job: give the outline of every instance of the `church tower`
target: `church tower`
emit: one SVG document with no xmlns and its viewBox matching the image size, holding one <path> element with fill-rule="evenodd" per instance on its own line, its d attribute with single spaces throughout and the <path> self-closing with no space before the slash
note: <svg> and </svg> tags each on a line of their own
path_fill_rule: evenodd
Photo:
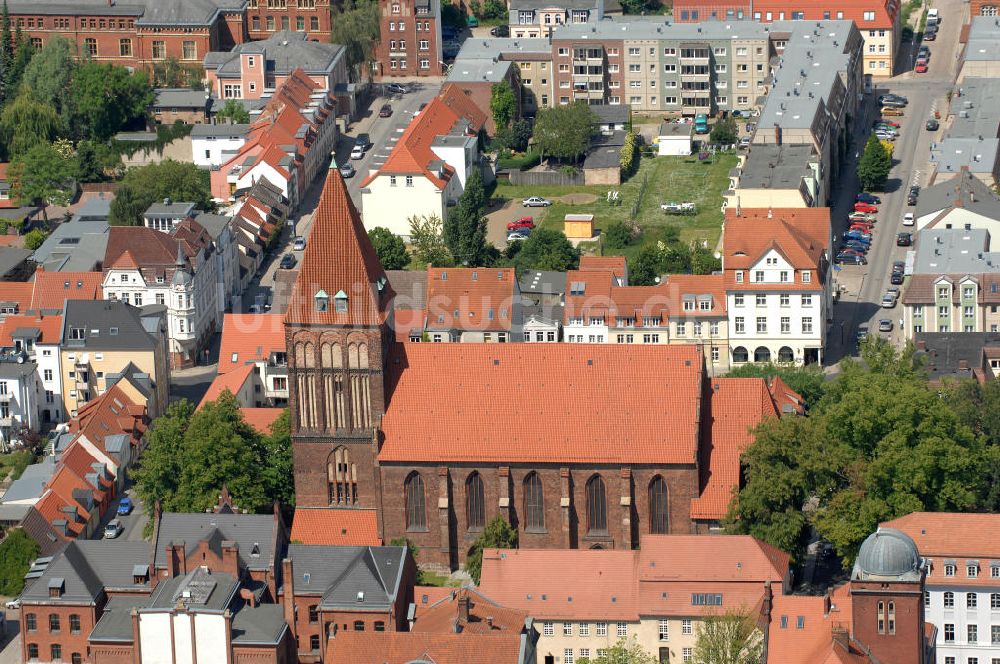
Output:
<svg viewBox="0 0 1000 664">
<path fill-rule="evenodd" d="M 376 508 L 377 504 L 376 448 L 374 432 L 385 409 L 386 394 L 384 364 L 391 333 L 390 309 L 391 295 L 387 279 L 335 163 L 332 163 L 314 216 L 313 225 L 284 321 L 289 370 L 289 395 L 295 474 L 296 504 L 300 507 Z"/>
</svg>

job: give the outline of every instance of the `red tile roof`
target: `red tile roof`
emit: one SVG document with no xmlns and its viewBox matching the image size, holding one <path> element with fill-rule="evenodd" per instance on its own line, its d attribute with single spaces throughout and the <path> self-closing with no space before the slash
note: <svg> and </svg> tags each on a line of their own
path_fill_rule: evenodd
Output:
<svg viewBox="0 0 1000 664">
<path fill-rule="evenodd" d="M 134 402 L 127 396 L 117 382 L 97 398 L 88 402 L 78 410 L 77 416 L 68 423 L 70 432 L 85 435 L 94 446 L 106 453 L 104 446 L 104 437 L 124 433 L 129 435 L 133 446 L 138 445 L 148 425 L 145 406 Z"/>
<path fill-rule="evenodd" d="M 519 634 L 523 628 L 528 614 L 522 610 L 506 608 L 474 589 L 470 588 L 456 589 L 430 606 L 421 608 L 410 632 L 444 634 L 457 632 L 466 633 L 488 634 L 505 632 Z M 459 606 L 462 600 L 467 600 L 469 604 L 469 615 L 467 620 L 461 620 Z"/>
<path fill-rule="evenodd" d="M 463 119 L 462 115 L 456 111 L 455 101 L 450 105 L 442 97 L 436 97 L 410 122 L 384 164 L 362 182 L 361 186 L 366 186 L 379 176 L 396 174 L 424 176 L 439 188 L 443 188 L 455 170 L 444 162 L 432 151 L 432 144 L 438 136 L 449 134 L 455 125 Z M 485 122 L 485 117 L 474 105 L 464 111 L 474 118 L 471 129 L 474 135 Z M 440 171 L 430 169 L 431 162 L 439 162 L 443 164 Z"/>
<path fill-rule="evenodd" d="M 441 268 L 427 267 L 426 323 L 429 330 L 454 330 L 510 331 L 512 325 L 512 307 L 518 292 L 514 268 Z"/>
<path fill-rule="evenodd" d="M 837 3 L 835 7 L 823 2 L 794 2 L 790 0 L 754 0 L 752 7 L 754 13 L 760 12 L 762 17 L 766 17 L 769 12 L 776 21 L 783 11 L 788 19 L 793 12 L 803 12 L 803 19 L 809 21 L 823 20 L 826 13 L 840 19 L 839 13 L 843 11 L 843 19 L 854 21 L 859 30 L 877 29 L 879 28 L 892 29 L 900 4 L 898 0 L 845 0 Z M 870 12 L 875 14 L 873 20 L 864 20 Z"/>
<path fill-rule="evenodd" d="M 429 662 L 436 664 L 510 664 L 520 662 L 521 634 L 502 633 L 496 634 L 460 633 L 456 634 L 397 632 L 357 632 L 344 630 L 329 640 L 325 661 L 331 664 L 407 664 L 414 661 Z"/>
<path fill-rule="evenodd" d="M 882 523 L 882 527 L 899 529 L 913 539 L 921 556 L 936 558 L 955 558 L 1000 560 L 1000 514 L 974 513 L 948 513 L 914 512 L 905 516 Z M 976 579 L 966 579 L 962 571 L 962 583 L 972 582 Z M 979 576 L 988 578 L 990 574 L 981 572 Z M 929 581 L 938 575 L 931 575 Z"/>
<path fill-rule="evenodd" d="M 833 591 L 829 598 L 830 603 L 828 608 L 827 597 L 817 596 L 776 594 L 773 598 L 770 626 L 768 632 L 768 660 L 785 664 L 869 664 L 874 661 L 867 656 L 862 646 L 851 638 L 852 608 L 848 584 L 844 584 Z M 842 638 L 834 639 L 836 632 L 842 633 Z"/>
<path fill-rule="evenodd" d="M 267 407 L 255 408 L 244 407 L 240 409 L 245 422 L 262 434 L 267 436 L 271 434 L 271 426 L 281 415 L 287 409 L 283 408 L 271 408 Z"/>
<path fill-rule="evenodd" d="M 313 545 L 382 546 L 382 541 L 378 534 L 377 516 L 374 510 L 319 508 L 299 508 L 295 510 L 290 538 L 292 542 Z"/>
<path fill-rule="evenodd" d="M 48 524 L 52 525 L 55 520 L 69 520 L 70 537 L 76 537 L 84 530 L 89 514 L 75 503 L 69 503 L 56 492 L 50 489 L 46 489 L 38 503 L 34 506 Z M 61 509 L 66 506 L 72 506 L 76 512 L 76 516 L 69 515 Z"/>
<path fill-rule="evenodd" d="M 502 605 L 522 609 L 536 619 L 608 620 L 637 621 L 641 610 L 638 602 L 636 578 L 636 552 L 627 550 L 585 550 L 581 549 L 547 550 L 524 549 L 505 550 L 487 549 L 483 555 L 480 591 Z"/>
<path fill-rule="evenodd" d="M 0 282 L 0 302 L 4 303 L 11 302 L 16 303 L 18 312 L 26 312 L 30 307 L 33 291 L 33 284 L 30 282 Z"/>
<path fill-rule="evenodd" d="M 253 374 L 255 367 L 253 364 L 243 365 L 224 374 L 217 375 L 210 385 L 198 406 L 200 410 L 205 404 L 216 400 L 227 390 L 234 395 L 238 395 L 241 389 Z"/>
<path fill-rule="evenodd" d="M 642 328 L 646 318 L 656 319 L 657 325 L 662 325 L 670 318 L 697 317 L 724 317 L 726 313 L 726 297 L 723 275 L 669 275 L 657 286 L 615 286 L 611 271 L 592 269 L 567 272 L 567 288 L 564 307 L 564 323 L 568 324 L 574 317 L 582 317 L 586 320 L 592 317 L 604 317 L 610 327 L 616 325 L 616 318 L 632 319 L 635 327 Z M 698 296 L 710 296 L 710 309 L 701 311 Z M 684 310 L 684 298 L 693 298 L 695 309 Z M 583 285 L 583 295 L 574 295 L 572 288 Z"/>
<path fill-rule="evenodd" d="M 727 208 L 723 232 L 724 253 L 723 262 L 727 288 L 764 289 L 772 286 L 784 290 L 821 290 L 822 284 L 819 269 L 822 255 L 830 246 L 830 208 L 776 208 L 741 209 L 738 216 L 736 208 Z M 775 250 L 785 258 L 796 272 L 792 282 L 764 286 L 745 282 L 736 284 L 734 271 L 752 269 L 770 250 Z M 801 283 L 800 270 L 812 270 L 812 282 Z"/>
<path fill-rule="evenodd" d="M 272 352 L 284 353 L 286 348 L 283 316 L 279 314 L 265 314 L 225 314 L 220 344 L 218 372 L 222 374 L 249 363 L 266 362 Z"/>
<path fill-rule="evenodd" d="M 10 315 L 5 318 L 0 326 L 0 346 L 14 346 L 12 335 L 18 328 L 37 328 L 40 332 L 40 336 L 35 340 L 35 344 L 59 344 L 61 340 L 62 325 L 63 319 L 61 315 L 45 316 Z"/>
<path fill-rule="evenodd" d="M 341 176 L 336 169 L 330 169 L 314 215 L 313 228 L 290 300 L 285 318 L 287 324 L 378 326 L 385 320 L 392 294 L 383 270 Z M 335 305 L 336 294 L 341 291 L 348 296 L 347 313 L 337 313 Z M 329 297 L 326 312 L 317 311 L 315 295 L 322 290 Z"/>
<path fill-rule="evenodd" d="M 59 456 L 59 463 L 69 468 L 78 476 L 83 477 L 92 472 L 92 464 L 99 462 L 87 449 L 82 443 L 75 441 Z"/>
<path fill-rule="evenodd" d="M 638 579 L 643 582 L 662 581 L 708 581 L 722 583 L 741 583 L 752 582 L 760 584 L 770 580 L 778 589 L 788 574 L 790 555 L 749 535 L 715 535 L 708 537 L 701 535 L 644 535 L 641 539 L 638 555 Z M 712 565 L 705 565 L 705 560 L 712 560 Z"/>
<path fill-rule="evenodd" d="M 40 269 L 35 272 L 30 306 L 31 310 L 62 310 L 66 300 L 92 300 L 103 299 L 102 283 L 104 275 L 100 272 L 51 272 Z"/>
<path fill-rule="evenodd" d="M 702 363 L 700 350 L 693 345 L 631 347 L 625 354 L 616 346 L 556 344 L 397 344 L 390 366 L 395 368 L 389 406 L 381 424 L 385 440 L 379 456 L 381 461 L 436 461 L 519 462 L 691 464 L 695 461 L 698 447 Z M 435 398 L 427 399 L 432 376 Z"/>
<path fill-rule="evenodd" d="M 617 277 L 624 277 L 627 273 L 627 264 L 625 256 L 594 256 L 589 255 L 580 257 L 579 266 L 580 271 L 591 270 L 606 271 L 611 272 Z"/>
</svg>

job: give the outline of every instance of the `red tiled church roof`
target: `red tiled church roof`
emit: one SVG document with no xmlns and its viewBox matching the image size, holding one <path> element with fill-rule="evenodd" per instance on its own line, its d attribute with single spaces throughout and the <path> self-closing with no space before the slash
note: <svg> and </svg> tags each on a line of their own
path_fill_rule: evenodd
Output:
<svg viewBox="0 0 1000 664">
<path fill-rule="evenodd" d="M 373 546 L 382 546 L 382 541 L 378 534 L 377 518 L 375 510 L 340 509 L 319 508 L 315 509 L 299 508 L 295 512 L 289 541 L 310 545 Z"/>
</svg>

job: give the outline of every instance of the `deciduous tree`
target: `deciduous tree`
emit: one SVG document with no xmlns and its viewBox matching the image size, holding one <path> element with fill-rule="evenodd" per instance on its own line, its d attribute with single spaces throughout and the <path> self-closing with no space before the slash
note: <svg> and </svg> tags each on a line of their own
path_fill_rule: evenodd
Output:
<svg viewBox="0 0 1000 664">
<path fill-rule="evenodd" d="M 857 167 L 857 174 L 863 188 L 868 191 L 881 190 L 885 183 L 891 169 L 891 157 L 886 151 L 884 147 L 875 135 L 871 134 L 866 144 L 862 155 Z"/>
<path fill-rule="evenodd" d="M 505 82 L 492 85 L 490 107 L 497 133 L 502 129 L 507 129 L 514 119 L 517 109 L 516 100 L 513 89 Z"/>
<path fill-rule="evenodd" d="M 36 101 L 53 109 L 63 120 L 63 125 L 67 125 L 68 105 L 68 91 L 76 66 L 73 56 L 75 48 L 68 40 L 54 35 L 31 60 L 25 70 L 22 82 Z"/>
<path fill-rule="evenodd" d="M 362 79 L 362 74 L 367 72 L 369 79 L 371 70 L 370 64 L 374 59 L 375 49 L 380 40 L 380 32 L 378 3 L 374 0 L 346 0 L 334 9 L 331 24 L 331 42 L 345 46 L 347 64 L 351 80 L 359 83 Z"/>
<path fill-rule="evenodd" d="M 536 119 L 533 137 L 543 154 L 561 159 L 569 159 L 576 160 L 588 150 L 596 121 L 596 117 L 590 107 L 583 100 L 566 105 L 559 105 L 539 111 Z"/>
<path fill-rule="evenodd" d="M 376 227 L 368 231 L 369 238 L 384 269 L 389 270 L 398 270 L 403 269 L 411 262 L 402 239 L 384 227 Z"/>
<path fill-rule="evenodd" d="M 731 145 L 736 143 L 738 136 L 738 132 L 736 123 L 733 119 L 729 118 L 728 119 L 717 121 L 710 132 L 709 138 L 712 143 L 722 145 Z"/>
<path fill-rule="evenodd" d="M 514 259 L 516 265 L 519 270 L 525 270 L 529 269 L 542 270 L 564 271 L 576 269 L 579 263 L 580 253 L 578 249 L 573 246 L 562 232 L 547 228 L 537 228 L 529 235 L 528 239 L 520 242 L 521 246 Z"/>
<path fill-rule="evenodd" d="M 21 594 L 25 584 L 25 577 L 32 563 L 39 555 L 39 546 L 22 528 L 13 528 L 0 544 L 0 595 L 15 597 Z"/>
<path fill-rule="evenodd" d="M 466 561 L 466 570 L 477 585 L 480 581 L 483 550 L 489 548 L 511 549 L 517 547 L 518 537 L 517 531 L 502 517 L 498 515 L 486 525 L 483 531 L 476 539 Z"/>
<path fill-rule="evenodd" d="M 442 223 L 439 216 L 415 215 L 409 218 L 411 243 L 414 261 L 419 268 L 431 265 L 438 267 L 448 267 L 454 265 L 454 260 L 449 251 L 442 236 Z"/>
<path fill-rule="evenodd" d="M 239 101 L 234 99 L 227 99 L 223 106 L 215 114 L 217 120 L 227 120 L 233 124 L 248 124 L 250 121 L 250 115 L 243 104 Z"/>
<path fill-rule="evenodd" d="M 443 228 L 444 240 L 452 256 L 458 264 L 471 267 L 482 265 L 487 257 L 486 236 L 486 222 L 485 215 L 487 198 L 480 171 L 476 167 L 467 178 L 465 188 L 457 204 L 450 212 Z"/>
<path fill-rule="evenodd" d="M 10 174 L 14 196 L 24 204 L 37 203 L 42 205 L 43 216 L 48 221 L 45 205 L 52 204 L 62 206 L 68 205 L 72 194 L 72 180 L 75 175 L 76 162 L 72 157 L 66 158 L 50 144 L 46 143 L 34 146 L 11 163 Z"/>
<path fill-rule="evenodd" d="M 73 121 L 71 128 L 76 138 L 94 138 L 105 140 L 132 123 L 142 123 L 153 100 L 153 94 L 145 73 L 141 71 L 130 73 L 125 67 L 91 62 L 85 62 L 78 65 L 73 75 L 69 92 Z"/>
<path fill-rule="evenodd" d="M 639 644 L 636 638 L 632 636 L 631 640 L 622 638 L 602 654 L 593 659 L 582 657 L 576 661 L 580 664 L 657 664 L 659 660 L 652 655 Z"/>
<path fill-rule="evenodd" d="M 53 108 L 36 100 L 28 93 L 22 93 L 7 103 L 0 114 L 0 140 L 5 145 L 8 158 L 13 159 L 28 152 L 32 147 L 52 142 L 57 137 L 61 123 L 59 116 Z"/>
<path fill-rule="evenodd" d="M 764 651 L 764 640 L 763 635 L 750 612 L 744 609 L 735 609 L 716 615 L 710 615 L 700 622 L 697 628 L 694 655 L 695 660 L 704 664 L 762 664 Z"/>
</svg>

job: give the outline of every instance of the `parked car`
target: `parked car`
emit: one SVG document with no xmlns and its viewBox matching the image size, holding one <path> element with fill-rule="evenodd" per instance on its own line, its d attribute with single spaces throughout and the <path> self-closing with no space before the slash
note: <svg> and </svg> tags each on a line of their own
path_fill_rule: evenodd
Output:
<svg viewBox="0 0 1000 664">
<path fill-rule="evenodd" d="M 893 328 L 892 320 L 888 319 L 879 319 L 878 332 L 891 332 Z"/>
<path fill-rule="evenodd" d="M 918 59 L 924 59 L 929 60 L 931 56 L 931 52 L 929 47 L 925 45 L 921 45 L 918 49 L 917 56 Z"/>
<path fill-rule="evenodd" d="M 890 107 L 883 107 L 881 110 L 881 115 L 889 117 L 900 117 L 904 116 L 904 112 L 902 108 Z"/>
<path fill-rule="evenodd" d="M 871 241 L 871 234 L 864 232 L 860 230 L 856 230 L 852 229 L 847 231 L 843 234 L 843 238 L 846 239 L 859 240 L 863 242 L 870 243 Z"/>
<path fill-rule="evenodd" d="M 512 231 L 522 229 L 533 229 L 535 226 L 533 217 L 529 216 L 526 216 L 507 224 L 507 230 Z"/>
<path fill-rule="evenodd" d="M 294 268 L 297 263 L 297 259 L 293 254 L 289 253 L 284 255 L 281 260 L 279 266 L 282 269 L 290 269 Z"/>
<path fill-rule="evenodd" d="M 878 104 L 885 105 L 886 100 L 890 101 L 900 103 L 904 105 L 908 103 L 908 99 L 904 96 L 892 93 L 888 93 L 878 97 Z"/>
<path fill-rule="evenodd" d="M 544 198 L 535 196 L 536 197 L 530 197 L 523 200 L 522 205 L 525 207 L 546 207 L 552 205 L 551 201 Z"/>
<path fill-rule="evenodd" d="M 896 136 L 895 132 L 890 131 L 886 130 L 876 130 L 875 135 L 879 140 L 896 141 Z"/>
<path fill-rule="evenodd" d="M 900 232 L 897 236 L 896 242 L 897 246 L 907 247 L 912 245 L 912 234 L 908 232 Z"/>
<path fill-rule="evenodd" d="M 507 238 L 508 242 L 524 240 L 528 239 L 528 233 L 521 231 L 516 231 L 508 234 Z"/>
<path fill-rule="evenodd" d="M 926 130 L 931 131 L 937 131 L 940 125 L 938 120 L 934 118 L 930 118 L 926 121 L 925 126 Z"/>
<path fill-rule="evenodd" d="M 919 185 L 913 185 L 910 189 L 907 196 L 907 205 L 914 206 L 916 205 L 918 200 L 920 189 Z"/>
<path fill-rule="evenodd" d="M 901 272 L 893 272 L 890 276 L 890 283 L 894 285 L 902 285 L 905 279 L 905 275 Z"/>
<path fill-rule="evenodd" d="M 902 273 L 905 271 L 905 261 L 894 261 L 892 265 L 892 271 Z"/>
<path fill-rule="evenodd" d="M 16 610 L 20 608 L 21 603 L 19 597 L 7 601 L 5 604 L 5 608 L 12 610 Z"/>
<path fill-rule="evenodd" d="M 835 263 L 840 264 L 867 265 L 867 260 L 865 256 L 854 252 L 839 252 L 835 258 Z"/>
<path fill-rule="evenodd" d="M 302 236 L 296 236 L 293 241 L 292 247 L 294 251 L 304 251 L 306 244 L 306 239 Z"/>
<path fill-rule="evenodd" d="M 358 145 L 354 145 L 350 154 L 350 159 L 354 160 L 358 160 L 363 158 L 365 154 L 365 149 Z"/>
<path fill-rule="evenodd" d="M 360 146 L 366 152 L 372 145 L 371 140 L 369 134 L 365 133 L 360 133 L 355 139 L 355 147 Z"/>
<path fill-rule="evenodd" d="M 134 507 L 131 498 L 128 496 L 123 496 L 119 502 L 117 510 L 117 515 L 127 515 L 131 513 Z"/>
<path fill-rule="evenodd" d="M 878 213 L 878 207 L 874 204 L 863 202 L 856 202 L 853 209 L 858 212 L 871 213 Z"/>
<path fill-rule="evenodd" d="M 876 132 L 880 131 L 884 131 L 892 133 L 898 136 L 899 132 L 897 128 L 884 123 L 878 123 L 872 130 Z"/>
<path fill-rule="evenodd" d="M 842 245 L 840 249 L 840 254 L 849 251 L 861 254 L 867 254 L 867 253 L 871 245 L 855 240 L 849 240 Z"/>
<path fill-rule="evenodd" d="M 883 107 L 902 108 L 906 106 L 908 102 L 905 98 L 893 96 L 886 96 L 881 103 Z"/>
<path fill-rule="evenodd" d="M 744 136 L 739 139 L 738 146 L 740 149 L 744 149 L 748 148 L 751 144 L 751 136 Z"/>
<path fill-rule="evenodd" d="M 914 213 L 908 212 L 903 215 L 902 226 L 914 226 L 915 222 Z"/>
<path fill-rule="evenodd" d="M 856 197 L 856 201 L 876 205 L 881 204 L 881 200 L 878 196 L 865 192 L 859 192 Z"/>
<path fill-rule="evenodd" d="M 509 37 L 510 33 L 509 26 L 507 25 L 500 25 L 493 27 L 490 31 L 490 35 L 494 37 L 503 38 Z"/>
<path fill-rule="evenodd" d="M 859 325 L 856 332 L 856 341 L 860 342 L 867 338 L 869 334 L 869 329 L 867 325 Z"/>
<path fill-rule="evenodd" d="M 122 533 L 124 529 L 121 523 L 118 519 L 113 519 L 105 526 L 104 533 L 104 539 L 113 539 L 118 537 Z"/>
<path fill-rule="evenodd" d="M 897 297 L 896 293 L 888 292 L 883 295 L 881 302 L 881 308 L 894 308 L 896 305 Z"/>
<path fill-rule="evenodd" d="M 385 86 L 387 91 L 393 94 L 399 94 L 401 95 L 406 94 L 410 91 L 404 85 L 397 83 L 390 83 Z"/>
<path fill-rule="evenodd" d="M 339 166 L 339 171 L 342 177 L 346 179 L 353 177 L 356 173 L 354 166 L 349 162 L 343 164 Z"/>
<path fill-rule="evenodd" d="M 874 215 L 868 213 L 860 212 L 851 212 L 848 216 L 848 221 L 869 221 L 872 223 L 876 223 L 876 219 Z"/>
<path fill-rule="evenodd" d="M 873 124 L 873 128 L 877 128 L 878 126 L 882 125 L 890 127 L 897 129 L 901 128 L 901 124 L 895 121 L 884 119 L 876 119 Z"/>
<path fill-rule="evenodd" d="M 924 73 L 928 72 L 929 67 L 928 66 L 928 62 L 925 60 L 918 60 L 913 68 L 916 73 Z"/>
<path fill-rule="evenodd" d="M 380 118 L 387 118 L 391 116 L 393 112 L 393 110 L 390 104 L 385 104 L 380 108 L 379 115 Z"/>
<path fill-rule="evenodd" d="M 923 37 L 923 41 L 935 41 L 938 30 L 937 25 L 927 25 L 924 32 Z"/>
</svg>

